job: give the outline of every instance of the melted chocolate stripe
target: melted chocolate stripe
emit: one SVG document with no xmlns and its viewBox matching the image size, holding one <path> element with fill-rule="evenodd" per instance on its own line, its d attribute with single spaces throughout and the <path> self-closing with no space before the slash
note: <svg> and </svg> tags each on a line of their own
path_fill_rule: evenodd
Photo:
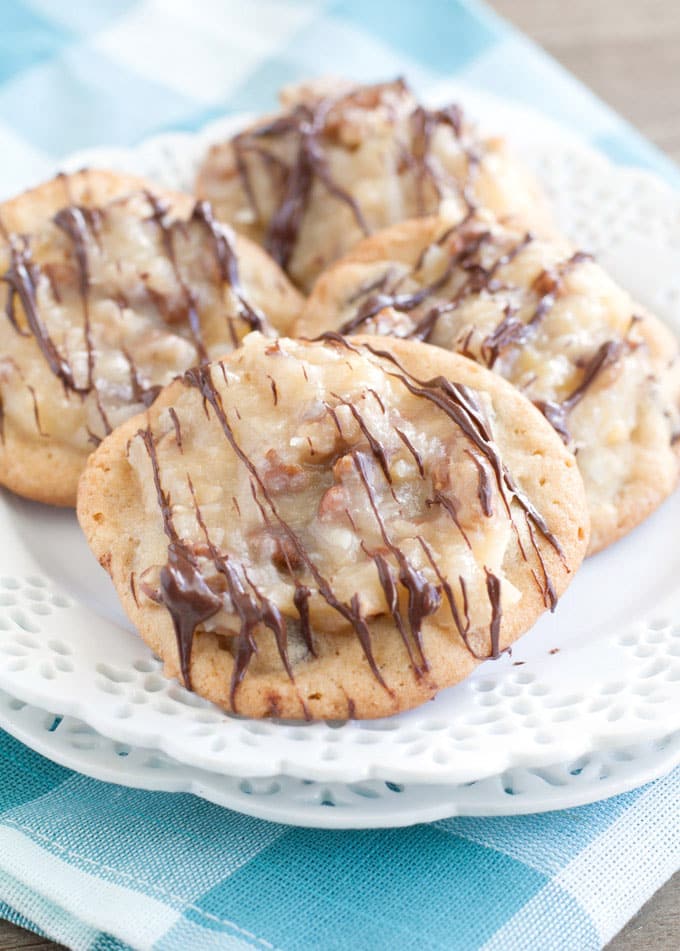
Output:
<svg viewBox="0 0 680 951">
<path fill-rule="evenodd" d="M 544 560 L 542 556 L 536 540 L 534 527 L 531 522 L 525 514 L 525 520 L 532 546 L 542 570 L 543 580 L 544 606 L 550 608 L 551 612 L 555 611 L 558 600 L 552 579 L 547 572 Z"/>
<path fill-rule="evenodd" d="M 436 587 L 429 582 L 423 573 L 409 562 L 404 553 L 391 539 L 387 532 L 385 524 L 379 511 L 364 457 L 361 453 L 354 451 L 351 456 L 364 488 L 384 543 L 396 560 L 399 570 L 399 580 L 407 592 L 408 600 L 408 617 L 411 634 L 418 648 L 424 671 L 429 670 L 429 664 L 425 655 L 422 637 L 422 622 L 437 611 L 441 603 L 441 597 Z"/>
<path fill-rule="evenodd" d="M 357 409 L 355 405 L 333 393 L 332 396 L 337 399 L 339 404 L 347 407 L 357 423 L 381 469 L 386 480 L 391 487 L 392 482 L 392 478 L 384 449 L 382 445 L 371 432 L 360 412 Z M 337 417 L 334 412 L 333 415 L 337 422 Z"/>
<path fill-rule="evenodd" d="M 367 548 L 363 548 L 372 559 L 376 567 L 380 584 L 390 613 L 407 652 L 411 665 L 418 676 L 422 676 L 424 669 L 416 660 L 412 646 L 407 635 L 399 603 L 398 589 L 389 563 L 380 552 L 371 552 Z"/>
<path fill-rule="evenodd" d="M 87 386 L 88 392 L 95 387 L 94 379 L 95 353 L 92 338 L 89 304 L 90 274 L 87 243 L 90 230 L 90 222 L 94 221 L 97 211 L 74 206 L 59 211 L 54 217 L 54 222 L 72 241 L 79 270 L 80 284 L 80 294 L 82 302 L 85 340 L 87 355 Z M 107 422 L 102 412 L 103 420 Z"/>
<path fill-rule="evenodd" d="M 499 578 L 487 568 L 485 568 L 487 592 L 492 609 L 491 621 L 490 621 L 491 657 L 496 659 L 500 654 L 500 630 L 502 617 L 501 596 L 501 584 Z"/>
<path fill-rule="evenodd" d="M 213 243 L 214 251 L 223 281 L 228 283 L 237 299 L 241 319 L 253 330 L 265 332 L 269 329 L 269 325 L 263 313 L 248 301 L 241 283 L 236 252 L 226 231 L 215 219 L 212 208 L 208 202 L 197 202 L 191 219 L 201 222 L 207 230 Z"/>
<path fill-rule="evenodd" d="M 487 470 L 477 454 L 466 449 L 467 455 L 471 458 L 478 471 L 478 497 L 483 512 L 486 517 L 493 517 L 492 491 Z"/>
<path fill-rule="evenodd" d="M 565 260 L 542 272 L 534 283 L 539 287 L 542 279 L 547 278 L 549 282 L 549 289 L 541 293 L 532 317 L 525 323 L 515 316 L 516 311 L 508 305 L 503 318 L 496 328 L 483 342 L 482 353 L 491 369 L 502 351 L 512 346 L 522 346 L 530 340 L 555 304 L 558 291 L 564 278 L 579 264 L 593 259 L 588 253 L 578 251 Z M 526 247 L 529 240 L 525 240 L 514 249 L 513 257 Z M 527 239 L 532 240 L 528 234 Z"/>
<path fill-rule="evenodd" d="M 166 256 L 170 262 L 184 298 L 186 306 L 186 316 L 200 362 L 206 362 L 208 358 L 207 351 L 204 343 L 199 315 L 197 311 L 195 294 L 183 279 L 175 253 L 173 237 L 173 226 L 168 223 L 167 217 L 170 209 L 168 203 L 161 199 L 150 191 L 146 190 L 144 194 L 152 210 L 152 219 L 158 227 L 161 233 L 163 245 Z"/>
<path fill-rule="evenodd" d="M 236 644 L 236 650 L 230 690 L 230 701 L 235 711 L 237 690 L 244 677 L 253 654 L 258 652 L 254 634 L 258 626 L 262 624 L 274 634 L 280 659 L 292 683 L 294 679 L 288 656 L 287 627 L 283 615 L 275 604 L 263 595 L 249 577 L 244 566 L 235 564 L 227 555 L 223 555 L 212 542 L 195 494 L 193 484 L 189 477 L 189 484 L 197 519 L 209 549 L 215 568 L 226 580 L 228 593 L 233 607 L 239 618 L 241 625 Z M 249 593 L 239 576 L 239 569 L 253 593 Z"/>
<path fill-rule="evenodd" d="M 404 432 L 400 429 L 395 427 L 395 432 L 411 454 L 415 461 L 421 478 L 425 478 L 425 472 L 422 457 L 412 444 Z"/>
<path fill-rule="evenodd" d="M 408 313 L 447 285 L 458 268 L 469 272 L 468 278 L 452 299 L 435 306 L 421 318 L 406 336 L 425 341 L 431 336 L 440 317 L 445 313 L 455 309 L 472 293 L 481 291 L 493 278 L 494 268 L 488 271 L 482 270 L 475 257 L 487 243 L 493 239 L 491 232 L 485 231 L 475 235 L 463 248 L 451 257 L 443 273 L 432 282 L 409 294 L 401 294 L 382 288 L 379 293 L 366 296 L 354 317 L 344 322 L 337 332 L 343 335 L 351 335 L 385 308 L 390 307 L 400 312 Z M 410 274 L 414 273 L 421 267 L 430 244 L 423 252 Z M 449 229 L 447 233 L 457 232 L 467 224 L 467 218 Z M 402 275 L 398 283 L 403 282 L 408 275 Z"/>
<path fill-rule="evenodd" d="M 435 490 L 432 498 L 426 500 L 426 505 L 430 506 L 435 505 L 441 506 L 453 522 L 460 533 L 468 549 L 472 552 L 472 547 L 468 537 L 458 517 L 458 511 L 459 503 L 455 498 L 447 496 L 438 490 Z"/>
<path fill-rule="evenodd" d="M 188 371 L 182 378 L 186 384 L 199 390 L 205 403 L 212 407 L 227 439 L 234 452 L 252 477 L 274 517 L 295 548 L 298 555 L 313 577 L 319 592 L 326 602 L 350 624 L 355 631 L 374 676 L 385 689 L 389 690 L 378 668 L 372 651 L 369 630 L 361 613 L 358 596 L 353 597 L 349 605 L 342 602 L 336 597 L 330 585 L 320 572 L 310 557 L 299 538 L 288 523 L 281 517 L 275 504 L 256 468 L 237 442 L 227 418 L 220 396 L 211 379 L 209 367 L 200 367 Z"/>
<path fill-rule="evenodd" d="M 582 400 L 599 375 L 610 365 L 616 362 L 620 356 L 625 345 L 622 341 L 609 340 L 601 345 L 585 366 L 581 381 L 569 395 L 561 402 L 549 400 L 534 402 L 537 407 L 560 435 L 567 445 L 571 440 L 567 420 L 570 413 Z"/>
<path fill-rule="evenodd" d="M 291 115 L 257 130 L 257 135 L 276 135 L 294 133 L 297 138 L 297 151 L 292 167 L 288 170 L 283 198 L 270 220 L 265 238 L 265 248 L 284 269 L 289 263 L 300 233 L 303 219 L 315 179 L 319 180 L 331 195 L 348 206 L 363 233 L 368 234 L 369 230 L 360 207 L 354 198 L 332 178 L 319 138 L 323 133 L 329 111 L 335 104 L 333 100 L 321 99 L 313 107 L 298 105 Z M 251 194 L 250 176 L 246 176 Z M 254 197 L 250 204 L 255 209 Z"/>
<path fill-rule="evenodd" d="M 254 214 L 260 219 L 260 213 L 245 155 L 250 152 L 260 157 L 270 178 L 273 170 L 285 179 L 280 201 L 268 224 L 265 236 L 265 248 L 284 269 L 289 265 L 298 241 L 313 186 L 317 180 L 330 195 L 348 207 L 361 231 L 367 236 L 371 231 L 358 201 L 332 177 L 324 149 L 324 136 L 327 130 L 330 112 L 355 99 L 361 103 L 386 88 L 393 88 L 403 94 L 410 92 L 402 79 L 391 82 L 356 88 L 336 97 L 319 99 L 312 103 L 297 104 L 288 114 L 263 123 L 232 138 L 236 166 L 243 190 Z M 442 195 L 445 176 L 432 164 L 430 153 L 433 135 L 438 127 L 450 127 L 460 141 L 468 163 L 467 180 L 463 185 L 454 182 L 465 201 L 472 208 L 471 187 L 480 161 L 477 151 L 462 141 L 462 114 L 457 105 L 430 111 L 418 106 L 411 112 L 409 142 L 401 143 L 402 163 L 414 173 L 418 215 L 426 211 L 424 191 L 426 182 L 430 183 L 438 196 Z M 258 144 L 264 138 L 274 139 L 293 136 L 296 154 L 290 167 L 277 156 Z M 395 113 L 389 117 L 393 125 L 398 120 Z"/>
<path fill-rule="evenodd" d="M 558 555 L 564 560 L 563 550 L 557 539 L 548 527 L 543 517 L 517 485 L 503 462 L 485 421 L 480 407 L 470 389 L 460 384 L 455 384 L 441 376 L 429 381 L 422 381 L 410 375 L 389 351 L 381 351 L 368 344 L 364 344 L 364 348 L 379 358 L 387 360 L 399 368 L 400 373 L 384 371 L 397 379 L 414 395 L 422 397 L 436 405 L 457 424 L 466 437 L 473 443 L 490 464 L 495 475 L 499 490 L 509 512 L 508 490 Z M 349 347 L 348 342 L 339 336 L 337 340 Z"/>
<path fill-rule="evenodd" d="M 29 335 L 19 325 L 15 311 L 15 295 L 20 300 L 29 328 L 53 374 L 59 378 L 67 389 L 80 394 L 88 392 L 76 384 L 71 366 L 55 344 L 40 317 L 37 302 L 37 287 L 41 272 L 39 267 L 33 263 L 28 238 L 23 238 L 21 245 L 18 237 L 10 236 L 10 252 L 11 258 L 10 269 L 0 278 L 9 285 L 6 307 L 6 315 L 13 327 L 23 336 Z"/>
<path fill-rule="evenodd" d="M 431 549 L 422 536 L 418 536 L 418 540 L 426 555 L 444 591 L 451 615 L 457 630 L 467 649 L 475 658 L 481 660 L 486 659 L 487 655 L 479 654 L 474 648 L 469 638 L 471 624 L 468 611 L 467 594 L 463 578 L 459 577 L 464 604 L 465 623 L 462 619 L 450 584 L 442 574 Z"/>
<path fill-rule="evenodd" d="M 167 552 L 168 558 L 160 573 L 160 597 L 171 617 L 177 642 L 181 672 L 186 686 L 191 690 L 191 658 L 195 629 L 222 609 L 222 599 L 212 592 L 202 575 L 193 556 L 182 542 L 175 529 L 170 499 L 162 487 L 159 464 L 152 430 L 148 429 L 139 430 L 137 435 L 142 439 L 152 466 L 152 473 L 165 534 L 169 541 Z"/>
<path fill-rule="evenodd" d="M 431 149 L 434 132 L 441 126 L 451 127 L 459 141 L 463 130 L 463 121 L 462 112 L 458 106 L 454 105 L 438 110 L 428 110 L 418 105 L 410 115 L 411 131 L 411 148 L 405 152 L 405 158 L 414 171 L 416 181 L 417 211 L 418 217 L 426 213 L 425 190 L 426 182 L 430 182 L 438 198 L 442 198 L 444 192 L 443 185 L 444 176 L 436 170 L 431 161 Z M 469 189 L 472 183 L 473 169 L 477 159 L 476 154 L 464 145 L 463 150 L 468 160 L 468 176 L 463 185 L 456 182 L 459 193 L 469 208 L 474 207 L 474 201 L 471 197 Z"/>
</svg>

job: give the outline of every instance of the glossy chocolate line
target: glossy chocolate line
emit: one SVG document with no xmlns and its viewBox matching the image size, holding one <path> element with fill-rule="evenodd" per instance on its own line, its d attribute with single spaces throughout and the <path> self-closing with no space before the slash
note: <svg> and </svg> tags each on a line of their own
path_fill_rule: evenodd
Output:
<svg viewBox="0 0 680 951">
<path fill-rule="evenodd" d="M 233 137 L 232 143 L 237 170 L 240 181 L 251 209 L 255 216 L 256 220 L 260 220 L 261 214 L 253 188 L 244 152 L 252 151 L 262 159 L 269 173 L 275 167 L 274 163 L 270 163 L 271 155 L 265 150 L 244 141 L 244 134 L 240 133 Z M 285 165 L 284 176 L 288 170 Z"/>
<path fill-rule="evenodd" d="M 543 589 L 543 596 L 544 606 L 554 612 L 557 606 L 558 600 L 553 581 L 549 575 L 535 536 L 535 531 L 532 523 L 525 514 L 525 521 L 532 546 L 542 570 L 543 579 L 542 583 L 537 580 L 538 585 Z"/>
<path fill-rule="evenodd" d="M 258 626 L 263 625 L 273 632 L 282 664 L 292 683 L 294 678 L 288 657 L 287 627 L 283 616 L 276 604 L 262 594 L 249 577 L 244 566 L 234 564 L 230 558 L 219 551 L 211 540 L 196 497 L 193 485 L 189 477 L 189 485 L 197 519 L 206 540 L 215 568 L 225 579 L 232 606 L 239 618 L 241 626 L 236 641 L 236 651 L 230 689 L 230 699 L 233 709 L 236 710 L 236 693 L 244 677 L 252 657 L 258 651 L 254 635 Z M 248 592 L 239 576 L 239 569 L 253 593 Z"/>
<path fill-rule="evenodd" d="M 471 295 L 485 292 L 494 293 L 504 287 L 496 279 L 496 272 L 508 263 L 527 246 L 532 239 L 531 235 L 526 235 L 514 248 L 502 255 L 489 267 L 482 266 L 479 256 L 484 247 L 494 242 L 493 232 L 483 231 L 464 236 L 466 244 L 451 258 L 450 278 L 458 268 L 467 274 L 466 279 L 461 287 L 450 299 L 441 302 L 430 309 L 406 336 L 427 342 L 436 328 L 437 323 L 442 316 L 455 310 L 465 303 Z M 456 226 L 448 229 L 444 234 L 448 236 L 455 232 L 462 231 L 469 220 L 469 216 Z M 432 244 L 420 255 L 423 260 Z M 465 343 L 467 345 L 474 331 L 471 330 Z M 434 245 L 441 244 L 439 239 Z"/>
<path fill-rule="evenodd" d="M 264 244 L 271 256 L 284 268 L 288 267 L 299 238 L 302 224 L 314 184 L 317 180 L 330 195 L 348 207 L 358 226 L 365 235 L 372 233 L 360 205 L 351 193 L 340 186 L 331 175 L 324 149 L 323 140 L 330 112 L 357 98 L 358 102 L 385 89 L 393 88 L 403 94 L 410 92 L 402 78 L 391 82 L 356 88 L 334 98 L 322 98 L 311 104 L 298 104 L 287 114 L 240 133 L 231 139 L 238 174 L 246 197 L 254 214 L 260 219 L 260 213 L 245 155 L 251 151 L 262 160 L 269 175 L 273 169 L 284 178 L 283 194 L 267 227 Z M 456 105 L 437 110 L 428 110 L 416 105 L 409 117 L 411 132 L 409 145 L 402 144 L 402 162 L 414 173 L 418 216 L 426 211 L 424 192 L 426 182 L 430 182 L 439 198 L 443 193 L 443 177 L 429 161 L 432 139 L 437 128 L 444 126 L 451 128 L 460 142 L 468 164 L 466 183 L 455 185 L 469 208 L 474 206 L 471 187 L 480 159 L 478 151 L 462 141 L 463 122 L 461 110 Z M 296 139 L 296 153 L 291 166 L 281 161 L 280 157 L 255 143 L 264 138 L 278 138 L 292 135 Z M 396 115 L 391 115 L 392 124 L 396 123 Z"/>
<path fill-rule="evenodd" d="M 602 344 L 585 366 L 581 381 L 569 395 L 563 401 L 534 401 L 536 405 L 562 438 L 566 445 L 572 440 L 568 427 L 568 417 L 570 413 L 582 400 L 599 375 L 610 365 L 616 362 L 622 353 L 624 346 L 622 341 L 609 340 Z"/>
<path fill-rule="evenodd" d="M 92 339 L 89 302 L 90 277 L 89 262 L 87 246 L 89 231 L 89 222 L 97 216 L 96 211 L 75 206 L 62 209 L 53 217 L 54 224 L 66 234 L 73 244 L 79 271 L 79 285 L 83 311 L 84 333 L 87 356 L 87 390 L 91 391 L 94 387 L 94 347 Z"/>
<path fill-rule="evenodd" d="M 414 395 L 423 395 L 445 412 L 453 421 L 457 422 L 462 431 L 477 447 L 490 464 L 495 476 L 501 497 L 514 530 L 523 559 L 528 560 L 512 515 L 510 494 L 522 508 L 526 520 L 530 520 L 558 555 L 565 569 L 569 570 L 562 548 L 540 513 L 517 485 L 504 464 L 489 432 L 479 408 L 464 397 L 472 395 L 468 389 L 441 378 L 425 383 L 410 375 L 389 351 L 381 351 L 368 344 L 362 344 L 363 348 L 379 358 L 386 360 L 398 368 L 400 373 L 384 371 L 400 380 Z M 545 561 L 540 549 L 536 546 L 536 551 L 546 583 L 545 587 L 536 582 L 544 598 L 554 588 L 549 578 Z M 323 336 L 335 344 L 359 352 L 346 338 L 332 333 Z M 448 398 L 436 393 L 438 386 Z"/>
<path fill-rule="evenodd" d="M 129 369 L 132 398 L 134 402 L 141 403 L 147 408 L 151 406 L 157 397 L 162 388 L 160 385 L 153 385 L 147 386 L 140 378 L 138 368 L 134 360 L 126 348 L 122 347 L 121 352 L 128 364 Z M 171 409 L 171 413 L 175 411 Z"/>
<path fill-rule="evenodd" d="M 475 659 L 482 660 L 498 656 L 497 649 L 497 634 L 495 641 L 494 636 L 493 623 L 490 627 L 490 645 L 488 653 L 479 653 L 474 647 L 470 639 L 470 633 L 471 623 L 469 615 L 469 607 L 466 583 L 461 575 L 458 579 L 463 599 L 463 609 L 464 623 L 461 617 L 450 583 L 444 578 L 431 550 L 424 540 L 419 535 L 418 540 L 423 548 L 443 588 L 451 614 L 459 634 L 466 648 Z M 498 613 L 498 608 L 491 599 L 492 595 L 487 586 L 487 593 L 490 599 L 492 618 Z M 498 624 L 500 627 L 500 615 L 498 615 Z M 488 572 L 486 566 L 483 571 Z"/>
<path fill-rule="evenodd" d="M 333 392 L 331 395 L 338 400 L 338 404 L 346 406 L 357 423 L 381 469 L 388 484 L 392 486 L 392 478 L 384 448 L 377 438 L 372 434 L 363 417 L 354 404 L 342 398 Z M 337 423 L 337 415 L 333 411 L 333 416 Z"/>
<path fill-rule="evenodd" d="M 41 272 L 39 267 L 33 263 L 28 239 L 11 235 L 10 240 L 11 267 L 1 278 L 9 287 L 6 305 L 6 316 L 16 331 L 23 337 L 30 334 L 20 327 L 15 310 L 15 296 L 19 297 L 30 331 L 53 374 L 61 380 L 66 389 L 81 394 L 87 393 L 87 389 L 80 387 L 76 384 L 71 366 L 55 344 L 40 317 L 37 302 L 37 287 Z"/>
<path fill-rule="evenodd" d="M 407 592 L 408 602 L 408 617 L 411 634 L 416 644 L 421 658 L 422 668 L 415 666 L 416 673 L 429 670 L 429 665 L 425 655 L 422 637 L 422 622 L 437 611 L 441 603 L 441 597 L 436 587 L 430 583 L 422 572 L 410 563 L 402 550 L 391 540 L 379 510 L 366 466 L 365 457 L 359 452 L 353 451 L 352 459 L 365 491 L 384 543 L 397 562 L 399 570 L 399 580 Z M 404 639 L 403 622 L 396 622 L 400 632 Z"/>
<path fill-rule="evenodd" d="M 483 512 L 486 517 L 493 517 L 492 493 L 490 481 L 488 475 L 488 471 L 476 453 L 466 450 L 466 454 L 471 458 L 477 469 L 479 478 L 477 494 Z"/>
<path fill-rule="evenodd" d="M 454 497 L 443 494 L 440 490 L 434 490 L 432 499 L 426 499 L 426 504 L 429 508 L 434 505 L 439 505 L 449 516 L 461 535 L 467 548 L 472 552 L 472 547 L 467 534 L 463 528 L 458 516 L 457 511 L 459 503 Z"/>
<path fill-rule="evenodd" d="M 496 659 L 500 654 L 500 630 L 502 617 L 501 594 L 502 590 L 499 578 L 492 572 L 489 569 L 485 568 L 487 592 L 492 609 L 492 614 L 490 623 L 491 657 Z"/>
<path fill-rule="evenodd" d="M 177 642 L 181 673 L 187 688 L 192 690 L 191 673 L 191 658 L 194 635 L 197 626 L 215 615 L 222 607 L 222 599 L 213 592 L 207 584 L 197 565 L 194 557 L 180 539 L 175 528 L 170 499 L 162 486 L 158 459 L 153 434 L 148 428 L 139 430 L 137 435 L 142 439 L 151 463 L 153 479 L 165 533 L 168 538 L 167 563 L 162 567 L 160 575 L 160 597 L 171 617 Z"/>
<path fill-rule="evenodd" d="M 425 215 L 426 207 L 424 190 L 426 182 L 430 181 L 438 198 L 443 196 L 442 177 L 432 166 L 430 158 L 432 140 L 435 130 L 443 125 L 450 127 L 460 141 L 463 126 L 462 111 L 455 105 L 438 110 L 428 110 L 418 105 L 411 114 L 410 119 L 412 134 L 411 149 L 405 151 L 404 157 L 415 172 L 417 216 Z M 475 160 L 474 153 L 468 148 L 463 148 L 468 162 L 468 178 L 463 186 L 458 185 L 458 191 L 469 208 L 475 204 L 469 193 L 470 176 Z"/>
<path fill-rule="evenodd" d="M 220 396 L 213 383 L 209 367 L 198 367 L 187 372 L 182 379 L 186 385 L 194 387 L 201 393 L 205 405 L 209 404 L 213 409 L 227 440 L 235 453 L 253 479 L 277 522 L 291 542 L 303 564 L 310 572 L 317 586 L 319 593 L 333 610 L 340 614 L 354 629 L 373 674 L 381 685 L 388 690 L 376 663 L 371 646 L 370 633 L 365 620 L 361 614 L 358 596 L 354 596 L 348 606 L 336 597 L 330 585 L 314 564 L 299 538 L 288 523 L 281 517 L 273 500 L 256 468 L 236 440 L 227 418 Z"/>
<path fill-rule="evenodd" d="M 485 231 L 475 235 L 471 241 L 451 257 L 443 273 L 429 284 L 409 294 L 401 294 L 390 292 L 383 287 L 379 293 L 369 295 L 360 306 L 356 314 L 340 326 L 338 332 L 343 335 L 350 335 L 356 332 L 363 324 L 372 319 L 383 309 L 390 307 L 400 312 L 408 313 L 447 285 L 458 268 L 469 271 L 474 267 L 467 280 L 450 301 L 443 302 L 424 315 L 406 336 L 425 341 L 431 336 L 437 321 L 442 314 L 454 309 L 471 293 L 480 291 L 486 283 L 492 279 L 493 270 L 486 272 L 477 270 L 479 266 L 473 257 L 493 238 L 491 232 Z M 466 225 L 466 218 L 448 232 L 456 231 Z M 422 264 L 422 260 L 410 273 L 415 273 Z M 405 274 L 400 279 L 401 283 L 409 275 Z"/>
<path fill-rule="evenodd" d="M 408 294 L 394 294 L 383 290 L 366 298 L 354 317 L 342 324 L 338 331 L 342 335 L 351 335 L 365 323 L 387 307 L 391 307 L 399 311 L 408 312 L 414 309 L 430 296 L 448 283 L 454 270 L 458 263 L 460 256 L 455 256 L 449 263 L 443 274 L 430 284 Z"/>
<path fill-rule="evenodd" d="M 196 298 L 192 289 L 186 284 L 181 273 L 175 252 L 173 237 L 174 226 L 168 223 L 167 218 L 170 209 L 168 203 L 161 199 L 150 191 L 146 190 L 144 194 L 152 210 L 152 219 L 158 227 L 161 233 L 163 246 L 166 256 L 170 262 L 185 300 L 187 320 L 200 361 L 205 362 L 208 358 L 207 351 L 203 340 L 202 329 L 196 307 Z"/>
<path fill-rule="evenodd" d="M 442 573 L 431 549 L 423 537 L 419 535 L 417 539 L 423 550 L 444 592 L 454 624 L 467 650 L 477 659 L 481 660 L 486 659 L 489 655 L 479 654 L 474 648 L 469 638 L 471 624 L 468 611 L 467 593 L 463 577 L 458 576 L 464 603 L 465 622 L 463 622 L 451 585 Z"/>
<path fill-rule="evenodd" d="M 528 342 L 556 303 L 558 293 L 564 279 L 579 264 L 592 259 L 591 255 L 584 252 L 577 251 L 567 259 L 543 271 L 534 283 L 540 295 L 537 305 L 531 318 L 526 322 L 520 321 L 515 315 L 517 311 L 508 305 L 504 317 L 496 328 L 482 343 L 482 354 L 491 369 L 503 350 L 516 345 L 522 346 Z M 547 290 L 540 292 L 542 282 L 549 284 Z M 518 245 L 516 250 L 518 254 L 527 245 Z"/>
<path fill-rule="evenodd" d="M 296 138 L 297 152 L 291 168 L 287 170 L 283 196 L 268 225 L 264 243 L 268 252 L 283 268 L 287 267 L 298 239 L 304 215 L 314 182 L 318 180 L 331 196 L 345 204 L 351 211 L 358 225 L 365 234 L 370 233 L 357 201 L 332 178 L 320 140 L 330 110 L 335 104 L 333 100 L 321 99 L 313 107 L 302 105 L 297 106 L 290 115 L 240 135 L 237 148 L 241 153 L 241 168 L 237 165 L 243 186 L 254 212 L 258 213 L 251 182 L 243 158 L 244 144 L 249 136 L 261 137 L 293 134 Z M 266 164 L 268 171 L 273 158 L 272 153 L 268 153 Z M 259 148 L 260 157 L 265 150 Z"/>
<path fill-rule="evenodd" d="M 421 677 L 425 672 L 426 659 L 421 652 L 421 663 L 416 660 L 411 643 L 407 634 L 399 603 L 398 589 L 392 572 L 392 568 L 386 558 L 378 551 L 373 552 L 366 548 L 362 541 L 362 547 L 367 555 L 373 560 L 388 609 L 407 652 L 410 663 L 417 677 Z"/>
<path fill-rule="evenodd" d="M 215 220 L 211 205 L 207 201 L 196 202 L 191 219 L 202 223 L 212 240 L 216 260 L 218 264 L 222 280 L 228 283 L 237 300 L 240 318 L 248 325 L 250 329 L 266 333 L 269 328 L 269 324 L 261 311 L 248 301 L 241 283 L 239 272 L 237 255 L 227 231 Z"/>
<path fill-rule="evenodd" d="M 425 471 L 422 457 L 412 444 L 404 432 L 400 429 L 395 427 L 395 431 L 400 439 L 409 451 L 416 463 L 421 478 L 425 478 Z"/>
<path fill-rule="evenodd" d="M 169 414 L 173 424 L 177 446 L 181 454 L 183 454 L 183 440 L 179 418 L 174 407 L 169 407 Z"/>
</svg>

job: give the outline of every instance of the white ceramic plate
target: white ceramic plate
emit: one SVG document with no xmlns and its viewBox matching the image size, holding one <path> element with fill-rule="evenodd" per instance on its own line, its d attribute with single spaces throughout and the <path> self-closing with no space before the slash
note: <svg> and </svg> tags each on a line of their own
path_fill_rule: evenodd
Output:
<svg viewBox="0 0 680 951">
<path fill-rule="evenodd" d="M 617 750 L 594 753 L 540 769 L 516 768 L 480 781 L 460 785 L 404 784 L 375 780 L 351 784 L 316 782 L 281 776 L 264 779 L 237 779 L 183 765 L 159 752 L 130 746 L 105 738 L 79 719 L 59 716 L 25 704 L 0 690 L 0 726 L 42 755 L 92 778 L 131 787 L 175 793 L 189 793 L 234 810 L 268 820 L 309 827 L 343 829 L 394 827 L 458 816 L 492 816 L 534 813 L 576 807 L 631 789 L 668 773 L 680 760 L 680 733 Z"/>
<path fill-rule="evenodd" d="M 161 676 L 159 666 L 124 620 L 109 582 L 87 550 L 72 514 L 26 503 L 6 493 L 0 497 L 0 686 L 22 700 L 80 718 L 106 736 L 127 743 L 162 750 L 184 764 L 238 777 L 285 775 L 324 782 L 358 782 L 370 779 L 424 783 L 472 782 L 516 768 L 536 768 L 606 749 L 660 738 L 680 728 L 680 549 L 677 544 L 680 494 L 676 495 L 632 535 L 584 566 L 553 617 L 545 617 L 515 646 L 513 654 L 483 665 L 470 679 L 417 710 L 387 720 L 341 724 L 295 724 L 250 721 L 228 716 Z M 597 254 L 640 299 L 680 330 L 680 195 L 646 173 L 618 168 L 533 113 L 467 91 L 464 97 L 489 128 L 508 129 L 554 199 L 561 225 L 574 240 Z M 93 162 L 150 175 L 170 185 L 186 185 L 205 145 L 235 125 L 233 118 L 197 136 L 180 135 L 153 140 L 134 150 L 103 150 L 72 158 L 69 168 Z"/>
</svg>

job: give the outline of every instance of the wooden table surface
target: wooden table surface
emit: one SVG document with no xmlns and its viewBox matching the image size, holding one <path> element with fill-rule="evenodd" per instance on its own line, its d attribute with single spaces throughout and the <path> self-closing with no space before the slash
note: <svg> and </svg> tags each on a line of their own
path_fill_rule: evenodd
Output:
<svg viewBox="0 0 680 951">
<path fill-rule="evenodd" d="M 512 0 L 490 0 L 492 6 L 532 37 L 671 156 L 680 162 L 680 0 Z M 680 872 L 653 897 L 608 947 L 608 951 L 667 951 L 680 947 L 680 877 Z M 56 951 L 57 945 L 0 920 L 0 951 Z"/>
</svg>

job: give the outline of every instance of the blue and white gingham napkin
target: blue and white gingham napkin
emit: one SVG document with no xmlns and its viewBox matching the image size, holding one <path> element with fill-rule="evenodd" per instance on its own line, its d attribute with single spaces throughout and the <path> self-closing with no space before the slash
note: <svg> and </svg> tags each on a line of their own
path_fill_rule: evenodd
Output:
<svg viewBox="0 0 680 951">
<path fill-rule="evenodd" d="M 0 915 L 75 948 L 108 951 L 128 947 L 178 951 L 189 949 L 457 949 L 598 949 L 680 865 L 680 769 L 666 779 L 600 804 L 542 816 L 488 819 L 455 819 L 410 829 L 367 832 L 324 832 L 293 829 L 247 818 L 188 796 L 141 792 L 95 782 L 46 761 L 0 731 Z M 619 162 L 645 166 L 680 185 L 678 169 L 546 56 L 473 0 L 112 0 L 8 0 L 0 6 L 0 192 L 7 194 L 31 177 L 38 181 L 68 152 L 98 144 L 127 145 L 165 129 L 194 129 L 228 110 L 270 110 L 278 85 L 322 72 L 369 80 L 404 74 L 420 89 L 453 75 L 468 84 L 530 104 L 568 126 Z"/>
</svg>

